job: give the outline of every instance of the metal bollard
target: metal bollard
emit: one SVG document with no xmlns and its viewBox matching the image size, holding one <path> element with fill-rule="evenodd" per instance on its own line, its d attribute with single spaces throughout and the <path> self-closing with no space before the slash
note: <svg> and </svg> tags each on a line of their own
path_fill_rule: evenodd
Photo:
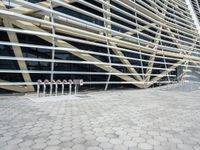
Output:
<svg viewBox="0 0 200 150">
<path fill-rule="evenodd" d="M 65 84 L 68 82 L 65 80 L 63 80 L 62 85 L 62 95 L 64 95 L 65 89 L 64 91 L 65 88 Z"/>
<path fill-rule="evenodd" d="M 72 80 L 68 80 L 69 84 L 69 95 L 71 95 L 71 91 L 73 82 Z"/>
<path fill-rule="evenodd" d="M 37 97 L 40 97 L 40 84 L 43 82 L 40 80 L 36 81 L 38 82 L 37 87 Z"/>
</svg>

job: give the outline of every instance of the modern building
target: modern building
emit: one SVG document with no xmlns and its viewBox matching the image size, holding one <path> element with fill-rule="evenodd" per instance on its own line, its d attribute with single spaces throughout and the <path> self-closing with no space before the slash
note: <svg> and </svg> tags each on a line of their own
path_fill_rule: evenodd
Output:
<svg viewBox="0 0 200 150">
<path fill-rule="evenodd" d="M 194 79 L 192 80 L 198 80 L 200 75 L 200 31 L 197 19 L 200 16 L 194 8 L 195 5 L 200 6 L 197 0 L 101 0 L 0 0 L 0 88 L 3 92 L 7 91 L 24 92 L 33 91 L 38 79 L 45 80 L 84 79 L 84 88 L 90 89 L 93 88 L 101 88 L 105 89 L 112 88 L 128 87 L 137 88 L 146 88 L 160 84 L 168 84 L 175 81 Z"/>
</svg>

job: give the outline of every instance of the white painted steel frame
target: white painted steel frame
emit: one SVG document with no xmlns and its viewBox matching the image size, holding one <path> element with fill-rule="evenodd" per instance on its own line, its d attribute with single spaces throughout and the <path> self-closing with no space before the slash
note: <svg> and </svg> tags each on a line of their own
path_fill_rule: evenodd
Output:
<svg viewBox="0 0 200 150">
<path fill-rule="evenodd" d="M 52 51 L 52 59 L 39 59 L 23 57 L 14 57 L 0 56 L 0 60 L 18 60 L 22 61 L 47 62 L 51 63 L 51 70 L 47 71 L 37 70 L 10 70 L 0 69 L 0 73 L 22 73 L 31 74 L 36 73 L 51 74 L 51 80 L 54 80 L 54 74 L 74 74 L 97 75 L 108 75 L 108 80 L 104 82 L 93 81 L 84 83 L 89 84 L 105 84 L 105 90 L 111 84 L 133 84 L 141 88 L 146 88 L 155 83 L 172 83 L 169 77 L 176 77 L 176 75 L 171 75 L 170 72 L 175 71 L 176 67 L 181 66 L 187 68 L 189 67 L 199 69 L 200 67 L 200 37 L 189 10 L 185 1 L 177 0 L 164 0 L 164 4 L 160 1 L 147 0 L 150 5 L 147 5 L 144 1 L 138 0 L 131 1 L 121 0 L 94 0 L 98 3 L 102 5 L 102 8 L 98 7 L 93 4 L 83 0 L 53 0 L 42 2 L 35 4 L 25 1 L 17 0 L 13 0 L 12 3 L 17 4 L 15 8 L 6 9 L 0 1 L 0 19 L 7 20 L 14 24 L 19 23 L 24 24 L 29 21 L 33 25 L 41 28 L 41 31 L 33 31 L 25 29 L 21 29 L 5 27 L 0 27 L 0 32 L 9 32 L 36 35 L 43 38 L 52 37 L 52 46 L 48 46 L 33 44 L 18 43 L 10 42 L 0 41 L 0 45 L 47 49 Z M 82 64 L 93 64 L 103 69 L 105 72 L 64 71 L 54 71 L 54 62 L 59 63 Z M 56 40 L 65 41 L 70 41 L 107 48 L 107 52 L 98 52 L 81 49 L 56 45 Z M 55 6 L 61 6 L 82 14 L 104 22 L 103 26 L 62 13 L 54 10 Z M 84 61 L 68 60 L 61 60 L 55 59 L 55 52 L 59 50 L 68 52 L 85 59 Z M 129 68 L 142 68 L 142 73 L 124 73 L 112 68 L 115 66 Z M 97 11 L 103 15 L 99 16 L 70 4 L 74 2 L 81 4 Z M 14 83 L 2 82 L 2 85 L 28 85 L 35 82 L 27 83 Z M 119 5 L 124 7 L 136 15 L 131 14 L 124 10 L 116 7 L 110 2 L 114 2 Z M 141 58 L 134 58 L 123 55 L 124 51 L 133 54 L 138 54 Z M 92 55 L 108 57 L 109 62 L 102 62 Z M 164 71 L 159 74 L 144 72 L 144 68 L 147 69 Z M 127 31 L 123 33 L 112 29 L 107 26 L 109 24 Z M 120 77 L 125 82 L 119 81 L 110 81 L 110 75 Z M 33 13 L 27 14 L 22 12 L 23 7 L 32 9 Z M 119 14 L 113 13 L 113 10 L 130 18 L 135 19 L 135 22 L 129 20 L 120 16 Z M 111 58 L 117 58 L 125 60 L 120 63 L 112 63 Z M 124 62 L 132 60 L 140 62 L 140 66 Z M 58 34 L 62 31 L 66 31 L 65 34 L 70 32 L 73 37 Z M 130 25 L 128 26 L 114 21 L 110 18 L 114 18 Z M 116 49 L 120 54 L 112 54 L 108 51 Z M 146 31 L 157 36 L 154 37 L 142 32 Z M 146 38 L 154 39 L 152 42 L 140 37 L 141 35 Z M 159 64 L 165 65 L 163 69 L 155 66 Z M 145 59 L 141 56 L 150 56 L 152 60 Z M 177 61 L 177 63 L 170 63 L 165 59 Z M 151 81 L 146 81 L 147 75 L 152 77 Z M 167 77 L 168 81 L 158 81 L 164 77 Z M 155 58 L 161 58 L 165 62 L 156 61 Z M 143 66 L 143 62 L 152 63 L 147 66 Z M 136 76 L 141 76 L 143 80 L 137 80 Z M 44 16 L 48 16 L 51 20 L 46 20 Z M 129 26 L 135 26 L 137 29 L 133 29 Z M 82 57 L 83 53 L 89 56 Z M 143 27 L 139 22 L 145 24 Z M 171 48 L 170 44 L 176 46 Z M 72 24 L 69 26 L 64 23 Z M 35 8 L 40 11 L 34 11 Z M 51 31 L 49 33 L 45 28 Z M 106 67 L 110 68 L 109 72 Z M 136 37 L 132 36 L 136 33 Z M 16 7 L 21 7 L 20 10 Z M 168 11 L 173 11 L 173 14 Z M 166 38 L 171 39 L 171 42 Z M 147 18 L 151 23 L 146 20 Z M 114 47 L 112 43 L 115 43 Z"/>
</svg>

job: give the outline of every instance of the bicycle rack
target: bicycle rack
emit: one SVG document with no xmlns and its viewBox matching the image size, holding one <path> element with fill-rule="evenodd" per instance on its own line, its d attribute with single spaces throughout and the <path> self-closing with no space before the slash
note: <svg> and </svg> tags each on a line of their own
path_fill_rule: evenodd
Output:
<svg viewBox="0 0 200 150">
<path fill-rule="evenodd" d="M 61 84 L 61 80 L 57 80 L 56 82 L 55 95 L 58 96 L 58 85 Z"/>
<path fill-rule="evenodd" d="M 63 80 L 62 85 L 62 95 L 66 94 L 65 93 L 65 84 L 67 84 L 67 81 L 65 80 Z"/>
<path fill-rule="evenodd" d="M 46 96 L 46 84 L 49 84 L 49 80 L 47 79 L 44 80 L 43 89 L 43 95 Z"/>
<path fill-rule="evenodd" d="M 49 96 L 50 96 L 54 95 L 54 92 L 56 97 L 57 96 L 58 96 L 59 85 L 61 85 L 61 95 L 65 95 L 65 85 L 68 84 L 69 84 L 69 95 L 72 95 L 72 86 L 74 83 L 74 94 L 75 96 L 78 92 L 78 86 L 82 86 L 83 84 L 83 80 L 81 79 L 74 79 L 73 82 L 70 78 L 67 83 L 67 80 L 62 80 L 64 81 L 59 80 L 55 81 L 55 80 L 50 81 L 47 79 L 45 79 L 42 83 L 42 80 L 38 80 L 37 83 L 37 97 L 38 97 L 42 96 L 40 94 L 41 84 L 43 87 L 42 95 L 45 97 L 46 97 L 48 92 L 47 91 L 47 85 L 51 86 L 50 87 Z M 55 85 L 55 90 L 54 88 Z"/>
<path fill-rule="evenodd" d="M 73 82 L 70 78 L 70 80 L 68 80 L 69 84 L 69 95 L 71 95 L 72 87 Z"/>
<path fill-rule="evenodd" d="M 38 80 L 37 83 L 37 97 L 40 97 L 40 86 L 42 82 L 42 80 Z"/>
</svg>

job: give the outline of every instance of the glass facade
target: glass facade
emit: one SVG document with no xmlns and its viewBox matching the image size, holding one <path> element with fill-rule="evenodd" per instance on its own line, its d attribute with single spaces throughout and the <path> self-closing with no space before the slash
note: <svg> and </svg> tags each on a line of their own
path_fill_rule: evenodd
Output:
<svg viewBox="0 0 200 150">
<path fill-rule="evenodd" d="M 199 75 L 200 59 L 200 35 L 197 31 L 188 8 L 184 0 L 161 0 L 157 1 L 153 0 L 89 0 L 53 0 L 49 1 L 45 0 L 30 0 L 26 1 L 18 0 L 13 1 L 1 0 L 0 7 L 0 90 L 4 91 L 27 92 L 34 91 L 38 79 L 44 80 L 83 79 L 84 83 L 83 89 L 94 89 L 121 88 L 125 87 L 134 88 L 146 88 L 160 84 L 168 84 L 178 80 L 179 74 L 183 80 L 188 74 L 188 69 L 195 71 L 195 76 Z"/>
</svg>

